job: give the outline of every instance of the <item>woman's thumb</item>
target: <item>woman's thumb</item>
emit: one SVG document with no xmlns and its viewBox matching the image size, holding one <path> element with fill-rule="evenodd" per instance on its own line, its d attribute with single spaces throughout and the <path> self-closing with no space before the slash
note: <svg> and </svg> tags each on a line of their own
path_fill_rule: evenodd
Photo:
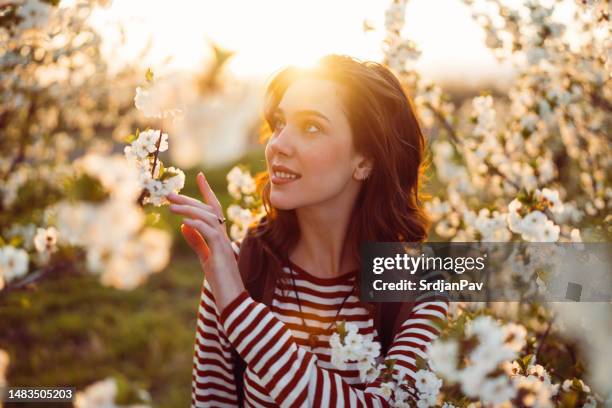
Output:
<svg viewBox="0 0 612 408">
<path fill-rule="evenodd" d="M 210 250 L 204 239 L 197 230 L 189 226 L 182 224 L 181 229 L 182 234 L 187 242 L 190 246 L 196 253 L 202 262 L 207 260 L 210 254 Z"/>
</svg>

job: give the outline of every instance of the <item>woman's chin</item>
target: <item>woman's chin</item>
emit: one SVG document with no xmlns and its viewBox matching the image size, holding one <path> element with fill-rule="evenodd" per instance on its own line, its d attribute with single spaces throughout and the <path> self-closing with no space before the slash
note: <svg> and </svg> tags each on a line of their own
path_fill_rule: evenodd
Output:
<svg viewBox="0 0 612 408">
<path fill-rule="evenodd" d="M 276 194 L 273 190 L 270 195 L 270 201 L 272 206 L 277 209 L 282 210 L 291 210 L 297 208 L 293 200 L 289 200 L 284 194 Z"/>
</svg>

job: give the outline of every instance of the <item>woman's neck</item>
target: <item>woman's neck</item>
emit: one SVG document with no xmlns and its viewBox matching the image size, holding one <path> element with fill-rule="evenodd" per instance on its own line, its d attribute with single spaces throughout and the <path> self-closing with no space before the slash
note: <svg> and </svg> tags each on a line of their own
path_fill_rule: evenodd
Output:
<svg viewBox="0 0 612 408">
<path fill-rule="evenodd" d="M 352 213 L 352 206 L 345 204 L 301 208 L 296 209 L 296 214 L 300 230 L 300 237 L 296 246 L 290 255 L 291 260 L 313 275 L 323 278 L 331 278 L 343 275 L 357 268 L 357 254 L 353 253 L 347 237 Z"/>
</svg>

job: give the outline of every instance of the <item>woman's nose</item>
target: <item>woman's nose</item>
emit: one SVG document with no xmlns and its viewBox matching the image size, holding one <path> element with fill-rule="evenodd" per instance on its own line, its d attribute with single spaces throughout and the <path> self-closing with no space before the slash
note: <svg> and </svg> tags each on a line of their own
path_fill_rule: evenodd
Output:
<svg viewBox="0 0 612 408">
<path fill-rule="evenodd" d="M 270 150 L 273 155 L 279 155 L 290 156 L 293 154 L 294 148 L 290 136 L 290 132 L 287 131 L 287 126 L 285 126 L 276 136 L 269 139 L 269 146 Z"/>
</svg>

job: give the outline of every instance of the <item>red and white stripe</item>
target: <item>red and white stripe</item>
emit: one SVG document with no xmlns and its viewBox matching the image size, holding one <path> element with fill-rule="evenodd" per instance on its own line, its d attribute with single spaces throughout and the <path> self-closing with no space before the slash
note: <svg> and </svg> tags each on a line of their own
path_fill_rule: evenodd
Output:
<svg viewBox="0 0 612 408">
<path fill-rule="evenodd" d="M 283 293 L 277 287 L 271 308 L 255 301 L 244 291 L 219 314 L 209 284 L 204 282 L 198 316 L 192 386 L 192 407 L 237 407 L 236 387 L 233 378 L 231 348 L 235 348 L 248 365 L 244 375 L 245 407 L 333 407 L 337 406 L 358 407 L 389 407 L 389 401 L 379 394 L 379 380 L 369 384 L 361 383 L 356 364 L 347 364 L 346 370 L 340 370 L 331 365 L 329 338 L 335 329 L 326 329 L 335 319 L 338 308 L 353 287 L 355 275 L 347 275 L 329 279 L 315 277 L 296 265 L 292 265 L 304 319 L 309 328 L 316 327 L 323 330 L 316 348 L 311 351 L 307 341 L 308 335 L 299 314 L 298 304 L 293 289 Z M 396 370 L 401 370 L 413 379 L 416 369 L 416 356 L 424 357 L 426 346 L 439 334 L 433 321 L 445 318 L 449 303 L 439 301 L 422 301 L 415 306 L 410 316 L 402 325 L 385 358 L 396 358 Z M 361 334 L 372 334 L 379 340 L 370 315 L 354 293 L 345 302 L 338 319 L 356 324 Z M 239 250 L 238 245 L 233 243 L 237 255 Z M 290 274 L 289 268 L 284 268 L 285 273 Z"/>
</svg>

